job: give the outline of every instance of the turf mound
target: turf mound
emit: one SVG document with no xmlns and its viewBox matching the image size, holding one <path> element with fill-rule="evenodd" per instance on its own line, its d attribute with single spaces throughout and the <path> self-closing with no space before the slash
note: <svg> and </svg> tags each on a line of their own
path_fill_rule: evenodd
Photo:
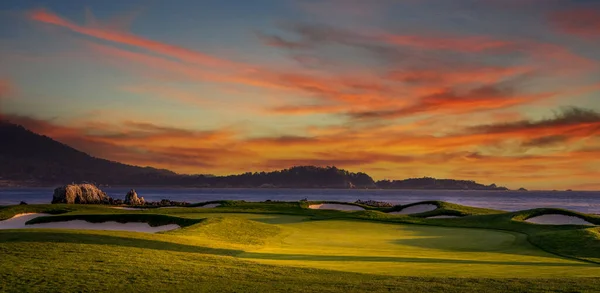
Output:
<svg viewBox="0 0 600 293">
<path fill-rule="evenodd" d="M 280 228 L 274 225 L 258 222 L 244 218 L 232 217 L 218 217 L 205 219 L 200 223 L 173 233 L 184 237 L 199 238 L 203 240 L 210 240 L 219 243 L 250 245 L 263 245 L 268 238 L 278 235 L 280 232 Z"/>
<path fill-rule="evenodd" d="M 586 229 L 579 229 L 552 231 L 534 234 L 528 239 L 534 244 L 546 250 L 560 255 L 594 262 L 600 265 L 600 228 L 588 228 Z"/>
<path fill-rule="evenodd" d="M 326 203 L 322 204 L 313 204 L 309 205 L 309 209 L 314 209 L 333 210 L 352 211 L 365 210 L 362 207 L 353 205 L 345 204 L 333 204 Z"/>
<path fill-rule="evenodd" d="M 19 214 L 5 221 L 0 221 L 0 229 L 66 229 L 89 230 L 125 231 L 136 232 L 153 233 L 172 230 L 180 228 L 180 226 L 176 224 L 169 224 L 151 227 L 148 223 L 136 222 L 119 223 L 114 221 L 110 221 L 98 223 L 93 223 L 82 220 L 72 220 L 56 222 L 35 223 L 31 224 L 27 223 L 33 220 L 42 217 L 50 216 L 49 214 L 33 213 L 28 213 L 26 214 Z"/>
<path fill-rule="evenodd" d="M 428 212 L 435 210 L 439 207 L 433 204 L 415 204 L 417 205 L 413 205 L 406 207 L 399 211 L 391 212 L 388 214 L 416 214 Z"/>
<path fill-rule="evenodd" d="M 530 223 L 546 225 L 589 225 L 593 226 L 594 224 L 587 221 L 579 217 L 575 216 L 571 216 L 560 214 L 546 214 L 537 216 L 526 219 L 525 221 Z"/>
</svg>

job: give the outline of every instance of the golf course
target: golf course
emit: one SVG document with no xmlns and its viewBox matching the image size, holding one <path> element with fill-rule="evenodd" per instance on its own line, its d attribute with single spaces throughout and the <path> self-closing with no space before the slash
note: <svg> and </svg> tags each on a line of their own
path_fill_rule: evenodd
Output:
<svg viewBox="0 0 600 293">
<path fill-rule="evenodd" d="M 77 292 L 98 291 L 131 292 L 467 292 L 599 292 L 600 284 L 600 217 L 561 209 L 538 209 L 510 212 L 463 206 L 446 202 L 434 201 L 387 207 L 375 207 L 359 204 L 335 202 L 264 202 L 218 201 L 173 208 L 149 207 L 143 208 L 69 204 L 0 206 L 0 292 Z M 550 219 L 557 222 L 534 223 L 536 219 Z M 139 225 L 149 228 L 141 231 Z"/>
</svg>

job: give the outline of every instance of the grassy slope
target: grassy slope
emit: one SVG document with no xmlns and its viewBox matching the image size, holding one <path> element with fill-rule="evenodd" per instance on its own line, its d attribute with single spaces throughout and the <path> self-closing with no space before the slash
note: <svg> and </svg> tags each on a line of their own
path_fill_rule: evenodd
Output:
<svg viewBox="0 0 600 293">
<path fill-rule="evenodd" d="M 226 252 L 202 250 L 194 246 L 190 247 L 139 239 L 137 233 L 71 232 L 67 233 L 11 232 L 8 236 L 1 232 L 0 253 L 4 256 L 0 266 L 0 292 L 79 292 L 100 291 L 123 292 L 341 292 L 507 292 L 593 292 L 600 284 L 600 279 L 554 279 L 542 280 L 520 279 L 503 280 L 485 279 L 461 279 L 381 276 L 258 264 L 241 260 L 228 256 Z"/>
<path fill-rule="evenodd" d="M 72 214 L 87 214 L 142 215 L 163 214 L 192 219 L 210 219 L 177 231 L 153 235 L 137 233 L 92 231 L 28 230 L 0 231 L 0 253 L 6 261 L 0 262 L 0 290 L 19 292 L 34 283 L 41 293 L 62 288 L 66 291 L 85 291 L 91 288 L 128 291 L 187 291 L 191 290 L 272 291 L 386 291 L 390 289 L 407 292 L 524 291 L 530 292 L 563 291 L 592 291 L 600 286 L 597 278 L 567 279 L 563 277 L 599 275 L 599 266 L 558 258 L 535 248 L 526 241 L 526 232 L 532 242 L 555 252 L 591 260 L 598 260 L 598 230 L 575 227 L 548 227 L 510 220 L 525 217 L 525 213 L 480 212 L 486 215 L 447 220 L 430 220 L 404 216 L 388 215 L 375 210 L 351 213 L 345 212 L 305 210 L 300 203 L 251 203 L 229 202 L 225 207 L 214 209 L 189 208 L 173 209 L 157 209 L 137 212 L 117 210 L 96 206 L 19 206 L 0 209 L 0 218 L 7 218 L 19 212 L 63 212 L 68 210 Z M 397 225 L 355 220 L 351 218 L 433 225 L 503 229 L 521 233 L 409 225 Z M 446 209 L 461 212 L 474 211 L 467 207 L 455 205 Z M 518 277 L 507 282 L 481 277 Z M 108 272 L 112 276 L 107 280 L 96 276 Z M 355 274 L 351 271 L 369 272 L 377 275 Z M 402 277 L 382 276 L 391 274 L 421 277 Z M 295 268 L 287 265 L 332 269 Z M 331 219 L 323 221 L 309 221 L 309 219 Z"/>
</svg>

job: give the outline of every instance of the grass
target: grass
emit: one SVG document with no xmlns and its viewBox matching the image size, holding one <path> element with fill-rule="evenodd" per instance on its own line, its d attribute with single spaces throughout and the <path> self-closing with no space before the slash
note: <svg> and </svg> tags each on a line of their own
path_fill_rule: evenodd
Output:
<svg viewBox="0 0 600 293">
<path fill-rule="evenodd" d="M 96 222 L 111 221 L 141 221 L 157 224 L 176 223 L 185 228 L 156 234 L 110 231 L 53 230 L 49 229 L 0 230 L 0 292 L 85 292 L 89 291 L 156 292 L 340 292 L 477 292 L 598 292 L 600 283 L 600 233 L 600 229 L 580 226 L 551 226 L 531 224 L 522 221 L 534 215 L 558 212 L 553 209 L 540 209 L 517 212 L 506 212 L 468 207 L 441 202 L 424 202 L 439 206 L 435 211 L 410 216 L 386 214 L 391 208 L 373 208 L 363 211 L 348 212 L 344 211 L 310 210 L 307 202 L 279 203 L 252 203 L 237 201 L 221 201 L 222 207 L 209 209 L 193 207 L 128 211 L 93 205 L 36 205 L 0 207 L 0 219 L 7 219 L 18 213 L 33 212 L 54 213 L 52 217 L 37 218 L 37 221 L 80 219 Z M 429 215 L 449 214 L 465 216 L 457 219 L 425 219 Z M 597 224 L 599 217 L 560 210 L 563 214 L 580 216 Z"/>
</svg>

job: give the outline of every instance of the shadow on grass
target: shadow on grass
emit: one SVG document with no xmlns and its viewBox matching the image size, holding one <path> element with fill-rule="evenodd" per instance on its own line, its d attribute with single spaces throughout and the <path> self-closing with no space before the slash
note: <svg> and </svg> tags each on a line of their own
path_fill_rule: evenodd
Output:
<svg viewBox="0 0 600 293">
<path fill-rule="evenodd" d="M 393 240 L 392 243 L 396 244 L 428 249 L 445 250 L 461 252 L 496 252 L 501 253 L 521 247 L 531 246 L 527 243 L 525 235 L 511 232 L 487 230 L 478 230 L 461 228 L 443 227 L 413 226 L 407 225 L 399 229 L 403 232 L 408 232 L 416 238 L 406 238 Z M 486 243 L 493 235 L 497 242 L 490 243 Z M 471 233 L 461 233 L 461 230 Z M 474 236 L 474 231 L 477 232 Z"/>
<path fill-rule="evenodd" d="M 563 267 L 597 267 L 597 265 L 586 263 L 566 263 L 544 262 L 530 262 L 508 261 L 495 261 L 475 260 L 453 259 L 427 258 L 401 257 L 375 256 L 353 256 L 331 255 L 317 255 L 295 254 L 256 253 L 249 252 L 237 255 L 238 258 L 245 259 L 281 260 L 312 261 L 326 261 L 349 262 L 386 262 L 409 263 L 453 264 L 464 264 L 475 265 L 479 264 L 488 265 L 503 265 L 526 266 L 540 266 Z"/>
<path fill-rule="evenodd" d="M 307 217 L 300 216 L 278 215 L 274 215 L 274 216 L 262 218 L 257 218 L 251 219 L 251 220 L 260 222 L 268 224 L 292 224 L 296 223 L 305 222 L 307 219 Z"/>
<path fill-rule="evenodd" d="M 96 234 L 84 234 L 64 232 L 39 232 L 35 231 L 29 232 L 22 232 L 17 230 L 11 231 L 0 231 L 0 243 L 62 243 L 85 244 L 117 246 L 150 249 L 179 252 L 196 253 L 217 255 L 230 256 L 234 256 L 243 253 L 243 250 L 221 249 L 182 244 L 155 240 Z"/>
<path fill-rule="evenodd" d="M 499 254 L 522 256 L 531 256 L 558 257 L 555 255 L 549 255 L 549 253 L 531 244 L 527 239 L 527 235 L 522 233 L 507 231 L 480 229 L 454 227 L 414 226 L 406 225 L 401 228 L 404 231 L 408 231 L 416 237 L 407 239 L 396 239 L 390 242 L 394 244 L 437 250 L 457 252 L 487 252 Z M 492 235 L 486 237 L 486 233 L 494 233 L 498 236 L 504 235 L 507 237 L 492 238 Z M 461 230 L 473 232 L 477 232 L 477 235 L 460 233 Z M 496 242 L 489 243 L 488 240 L 496 238 Z"/>
</svg>

